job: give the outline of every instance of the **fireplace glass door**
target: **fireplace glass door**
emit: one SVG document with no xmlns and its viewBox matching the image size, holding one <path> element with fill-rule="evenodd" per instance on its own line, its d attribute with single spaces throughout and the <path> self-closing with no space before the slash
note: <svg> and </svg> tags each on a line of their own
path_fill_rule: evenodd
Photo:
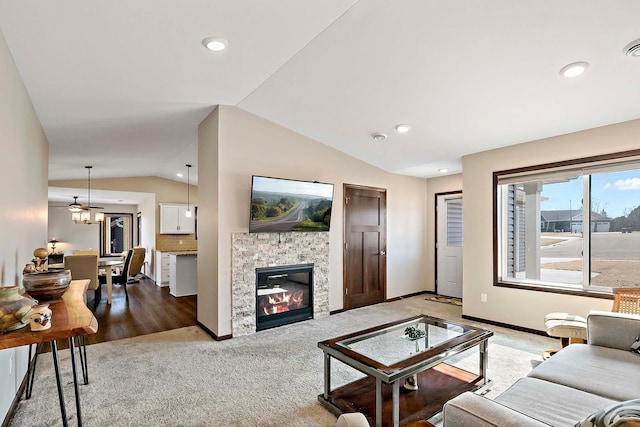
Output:
<svg viewBox="0 0 640 427">
<path fill-rule="evenodd" d="M 303 264 L 299 265 L 270 267 L 256 269 L 256 310 L 257 330 L 260 330 L 313 318 L 313 264 Z"/>
</svg>

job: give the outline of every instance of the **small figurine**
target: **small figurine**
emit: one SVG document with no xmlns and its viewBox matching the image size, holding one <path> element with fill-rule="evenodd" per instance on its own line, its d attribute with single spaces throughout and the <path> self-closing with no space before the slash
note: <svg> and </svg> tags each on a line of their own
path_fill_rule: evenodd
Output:
<svg viewBox="0 0 640 427">
<path fill-rule="evenodd" d="M 413 327 L 407 327 L 404 331 L 405 334 L 408 338 L 413 340 L 421 338 L 425 336 L 426 336 L 426 332 L 424 330 L 411 326 Z"/>
</svg>

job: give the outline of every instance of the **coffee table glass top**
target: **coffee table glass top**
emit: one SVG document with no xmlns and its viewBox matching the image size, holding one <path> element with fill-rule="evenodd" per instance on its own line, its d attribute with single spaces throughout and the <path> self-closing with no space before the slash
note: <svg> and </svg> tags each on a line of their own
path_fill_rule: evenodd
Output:
<svg viewBox="0 0 640 427">
<path fill-rule="evenodd" d="M 348 349 L 386 366 L 390 366 L 442 345 L 453 339 L 470 334 L 476 330 L 463 325 L 427 316 L 421 316 L 402 323 L 347 338 L 336 342 L 338 346 Z M 414 328 L 418 330 L 417 334 L 413 331 L 406 328 Z"/>
</svg>

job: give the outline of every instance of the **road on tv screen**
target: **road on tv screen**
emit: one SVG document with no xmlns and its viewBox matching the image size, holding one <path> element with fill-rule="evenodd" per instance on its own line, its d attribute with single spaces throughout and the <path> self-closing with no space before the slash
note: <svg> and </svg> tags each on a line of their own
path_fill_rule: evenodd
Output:
<svg viewBox="0 0 640 427">
<path fill-rule="evenodd" d="M 269 221 L 251 221 L 251 227 L 252 231 L 261 231 L 266 232 L 270 231 L 275 232 L 284 232 L 291 231 L 300 223 L 306 219 L 304 212 L 308 205 L 307 203 L 301 203 L 290 212 L 280 218 Z"/>
</svg>

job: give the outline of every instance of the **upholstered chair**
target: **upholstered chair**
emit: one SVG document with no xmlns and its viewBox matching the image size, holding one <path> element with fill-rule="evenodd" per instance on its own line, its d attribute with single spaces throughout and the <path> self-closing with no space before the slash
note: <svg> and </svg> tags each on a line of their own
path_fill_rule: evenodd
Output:
<svg viewBox="0 0 640 427">
<path fill-rule="evenodd" d="M 98 255 L 70 255 L 64 257 L 64 268 L 71 271 L 72 280 L 89 279 L 88 291 L 93 291 L 93 309 L 94 311 L 101 299 L 101 284 L 98 277 Z"/>
</svg>

